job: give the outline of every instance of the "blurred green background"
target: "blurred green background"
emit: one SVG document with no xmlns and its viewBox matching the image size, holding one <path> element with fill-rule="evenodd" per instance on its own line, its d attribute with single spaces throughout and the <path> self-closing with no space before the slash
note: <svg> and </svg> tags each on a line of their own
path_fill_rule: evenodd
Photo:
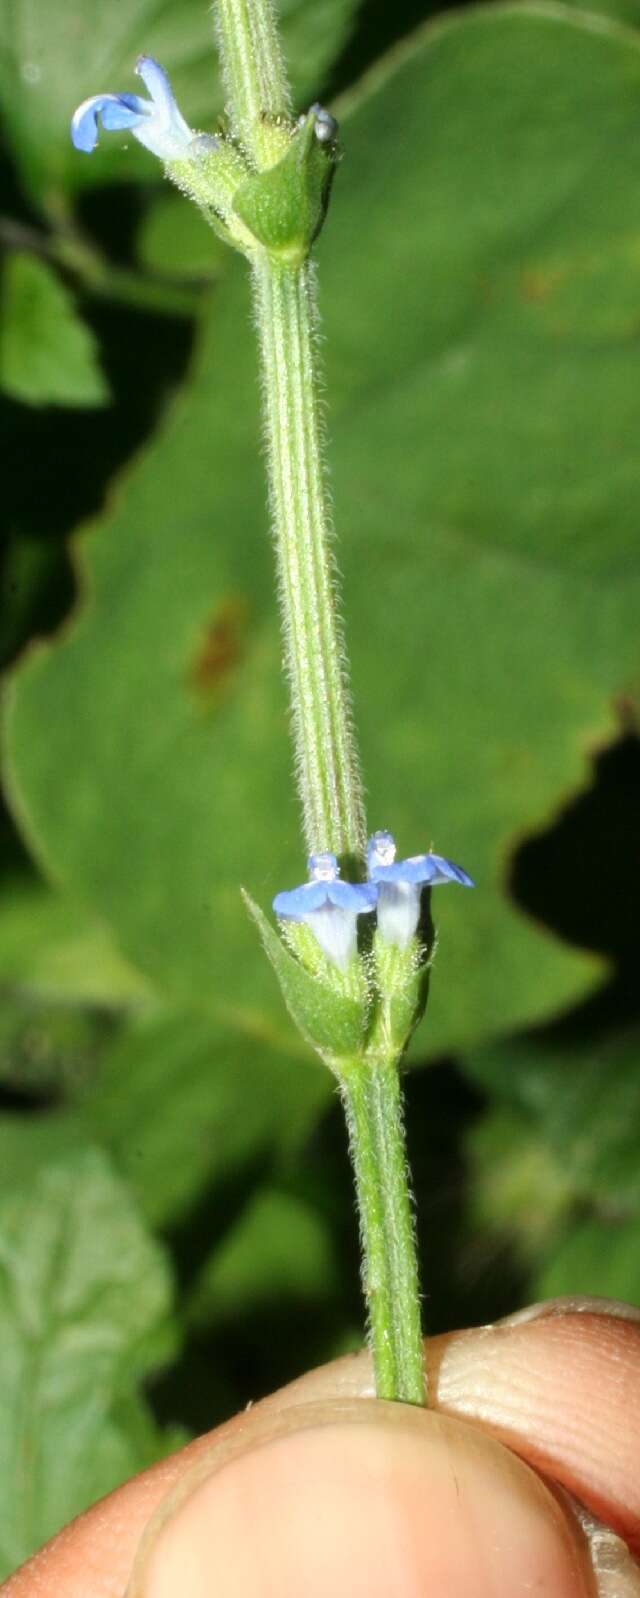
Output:
<svg viewBox="0 0 640 1598">
<path fill-rule="evenodd" d="M 212 127 L 221 99 L 205 0 L 108 4 L 108 0 L 0 0 L 2 322 L 0 344 L 4 532 L 0 645 L 5 673 L 0 918 L 0 1565 L 3 1575 L 87 1502 L 175 1443 L 362 1338 L 357 1239 L 343 1127 L 332 1084 L 294 1034 L 237 892 L 242 882 L 264 906 L 302 872 L 259 441 L 258 389 L 245 274 L 133 141 L 111 135 L 88 160 L 67 142 L 74 104 L 99 89 L 128 90 L 139 50 L 163 60 L 191 125 Z M 438 892 L 432 906 L 441 937 L 428 1014 L 414 1044 L 406 1090 L 428 1329 L 486 1320 L 545 1293 L 593 1292 L 640 1300 L 640 1001 L 638 988 L 640 591 L 640 5 L 488 5 L 435 15 L 418 0 L 280 0 L 297 107 L 319 96 L 340 115 L 345 154 L 319 251 L 330 449 L 349 644 L 372 827 L 391 827 L 406 854 L 433 847 L 463 862 L 479 883 L 475 895 Z"/>
</svg>

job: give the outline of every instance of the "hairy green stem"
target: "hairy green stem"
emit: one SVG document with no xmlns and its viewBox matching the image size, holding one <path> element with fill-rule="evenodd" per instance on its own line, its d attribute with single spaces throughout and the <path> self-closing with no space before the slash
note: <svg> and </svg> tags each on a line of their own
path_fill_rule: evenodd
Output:
<svg viewBox="0 0 640 1598">
<path fill-rule="evenodd" d="M 257 243 L 249 249 L 261 356 L 268 470 L 292 715 L 296 763 L 308 852 L 330 851 L 359 872 L 364 848 L 365 820 L 358 761 L 350 714 L 346 654 L 338 618 L 330 516 L 321 427 L 314 271 L 308 260 L 296 263 Z M 397 1057 L 382 1058 L 386 1046 L 375 1055 L 351 1061 L 340 1074 L 355 1173 L 364 1256 L 363 1274 L 378 1395 L 423 1405 L 425 1395 L 416 1250 L 401 1111 L 401 1094 Z M 254 167 L 264 172 L 282 157 L 283 116 L 290 104 L 271 0 L 217 0 L 218 30 L 232 135 L 243 145 Z"/>
<path fill-rule="evenodd" d="M 375 1063 L 355 1061 L 341 1082 L 357 1188 L 363 1252 L 363 1286 L 368 1309 L 377 1396 L 423 1405 L 426 1395 L 415 1235 L 404 1134 L 400 1076 L 396 1062 Z"/>
<path fill-rule="evenodd" d="M 265 257 L 254 264 L 256 315 L 261 344 L 269 476 L 283 616 L 287 670 L 290 682 L 296 764 L 303 808 L 308 851 L 330 850 L 340 857 L 358 857 L 363 847 L 365 830 L 361 787 L 349 710 L 344 647 L 337 619 L 329 517 L 319 415 L 313 267 L 308 262 L 298 268 L 278 266 Z"/>
<path fill-rule="evenodd" d="M 274 12 L 269 0 L 218 0 L 215 11 L 223 76 L 235 135 L 259 168 L 269 166 L 274 155 L 270 135 L 270 124 L 290 112 L 291 98 Z"/>
</svg>

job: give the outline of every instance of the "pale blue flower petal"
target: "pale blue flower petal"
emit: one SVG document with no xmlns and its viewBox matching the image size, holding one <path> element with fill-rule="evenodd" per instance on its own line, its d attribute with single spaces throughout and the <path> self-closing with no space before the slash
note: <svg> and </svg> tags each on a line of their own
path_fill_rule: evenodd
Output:
<svg viewBox="0 0 640 1598">
<path fill-rule="evenodd" d="M 370 913 L 375 907 L 377 899 L 377 890 L 372 883 L 354 884 L 340 880 L 338 863 L 335 856 L 327 852 L 308 857 L 308 869 L 311 880 L 292 890 L 280 892 L 273 901 L 273 908 L 277 914 L 289 919 L 302 920 L 311 912 L 329 905 L 348 911 L 356 916 L 362 913 Z"/>
<path fill-rule="evenodd" d="M 474 886 L 472 878 L 457 864 L 432 852 L 396 861 L 396 848 L 392 833 L 381 831 L 374 834 L 369 841 L 367 851 L 369 877 L 372 882 L 406 882 L 433 885 L 449 881 L 455 881 L 464 886 Z"/>
<path fill-rule="evenodd" d="M 459 865 L 431 852 L 396 862 L 396 846 L 392 833 L 381 831 L 374 834 L 368 843 L 367 854 L 370 881 L 378 887 L 378 930 L 383 940 L 402 948 L 407 946 L 416 933 L 420 915 L 421 889 L 452 881 L 468 887 L 474 886 L 472 879 Z"/>
<path fill-rule="evenodd" d="M 140 56 L 136 68 L 151 96 L 152 114 L 147 124 L 139 127 L 136 135 L 140 141 L 164 162 L 183 159 L 194 136 L 193 131 L 182 116 L 175 100 L 167 74 L 157 61 L 147 56 Z"/>
<path fill-rule="evenodd" d="M 396 846 L 394 837 L 389 831 L 381 830 L 373 834 L 367 845 L 367 857 L 369 877 L 373 877 L 373 869 L 391 864 L 395 861 L 396 853 Z"/>
<path fill-rule="evenodd" d="M 328 959 L 340 969 L 344 970 L 357 954 L 357 914 L 328 903 L 323 907 L 314 911 L 304 918 Z"/>
<path fill-rule="evenodd" d="M 374 910 L 377 902 L 377 891 L 374 884 L 370 883 L 360 884 L 352 884 L 338 880 L 327 885 L 327 898 L 330 903 L 343 908 L 351 910 L 356 914 L 368 913 Z"/>
<path fill-rule="evenodd" d="M 371 880 L 375 882 L 404 882 L 425 885 L 447 879 L 439 874 L 434 859 L 430 854 L 413 857 L 387 865 L 372 865 L 371 870 Z"/>
<path fill-rule="evenodd" d="M 123 93 L 117 96 L 101 96 L 105 103 L 100 115 L 103 128 L 107 131 L 112 131 L 135 126 L 142 119 L 151 115 L 151 108 L 148 102 L 136 94 Z"/>
<path fill-rule="evenodd" d="M 355 955 L 357 938 L 357 919 L 360 914 L 373 912 L 379 892 L 373 883 L 353 884 L 340 880 L 338 862 L 333 854 L 326 852 L 310 856 L 308 862 L 310 881 L 296 888 L 278 893 L 273 900 L 274 911 L 283 919 L 306 923 L 310 927 L 327 956 L 340 968 L 344 968 Z"/>
<path fill-rule="evenodd" d="M 379 883 L 378 892 L 377 921 L 379 934 L 383 941 L 403 949 L 410 943 L 416 932 L 420 916 L 421 884 L 404 881 L 384 881 Z"/>
<path fill-rule="evenodd" d="M 465 870 L 454 862 L 432 853 L 430 857 L 435 866 L 439 876 L 433 880 L 442 881 L 451 880 L 467 887 L 475 887 L 474 881 Z"/>
<path fill-rule="evenodd" d="M 175 102 L 169 77 L 166 71 L 155 58 L 142 54 L 138 58 L 136 64 L 136 72 L 142 79 L 154 104 L 158 108 L 164 105 L 170 115 Z"/>
<path fill-rule="evenodd" d="M 138 60 L 137 69 L 149 92 L 151 99 L 128 93 L 117 94 L 106 93 L 93 96 L 78 107 L 72 119 L 71 138 L 77 149 L 90 153 L 95 148 L 99 132 L 98 117 L 106 131 L 130 129 L 138 141 L 164 162 L 184 159 L 194 135 L 178 109 L 167 75 L 162 67 L 151 57 L 143 56 Z"/>
<path fill-rule="evenodd" d="M 278 893 L 273 900 L 273 910 L 280 916 L 287 919 L 303 921 L 310 912 L 323 908 L 328 902 L 326 883 L 310 882 L 291 890 Z"/>
<path fill-rule="evenodd" d="M 89 98 L 80 105 L 75 112 L 71 124 L 71 139 L 76 148 L 86 153 L 91 153 L 97 144 L 99 129 L 97 120 L 99 115 L 103 126 L 110 129 L 134 128 L 147 113 L 146 102 L 134 95 L 101 94 Z"/>
</svg>

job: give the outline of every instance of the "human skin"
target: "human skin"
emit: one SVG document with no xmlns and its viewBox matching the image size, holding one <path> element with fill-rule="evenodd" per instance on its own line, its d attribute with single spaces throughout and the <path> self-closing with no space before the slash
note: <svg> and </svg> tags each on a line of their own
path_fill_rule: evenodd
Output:
<svg viewBox="0 0 640 1598">
<path fill-rule="evenodd" d="M 537 1592 L 551 1598 L 640 1598 L 640 1311 L 604 1300 L 558 1300 L 496 1325 L 433 1338 L 425 1345 L 432 1411 L 375 1401 L 369 1355 L 351 1356 L 311 1372 L 117 1490 L 61 1532 L 0 1588 L 1 1598 L 193 1598 L 327 1598 L 462 1598 L 508 1598 Z"/>
</svg>

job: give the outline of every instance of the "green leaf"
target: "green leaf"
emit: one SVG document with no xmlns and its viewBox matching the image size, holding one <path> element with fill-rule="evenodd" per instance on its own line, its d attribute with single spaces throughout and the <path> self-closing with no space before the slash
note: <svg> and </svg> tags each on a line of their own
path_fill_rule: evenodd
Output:
<svg viewBox="0 0 640 1598">
<path fill-rule="evenodd" d="M 158 1226 L 182 1217 L 202 1191 L 261 1155 L 290 1157 L 301 1147 L 329 1098 L 331 1083 L 328 1073 L 296 1054 L 276 1037 L 244 1035 L 238 1027 L 213 1025 L 207 1017 L 186 1013 L 133 1021 L 118 1037 L 103 1061 L 100 1080 L 82 1108 L 95 1140 L 103 1143 L 134 1188 L 146 1215 Z"/>
<path fill-rule="evenodd" d="M 638 1241 L 638 1218 L 632 1222 L 620 1223 L 602 1220 L 589 1220 L 572 1230 L 534 1280 L 532 1290 L 535 1297 L 541 1299 L 565 1294 L 605 1296 L 637 1304 L 640 1300 L 640 1249 Z"/>
<path fill-rule="evenodd" d="M 210 128 L 222 106 L 210 9 L 202 0 L 178 0 L 169 7 L 154 0 L 138 0 L 134 8 L 106 4 L 101 0 L 31 0 L 0 0 L 0 106 L 25 183 L 36 200 L 56 211 L 64 190 L 153 172 L 153 160 L 130 136 L 105 136 L 91 160 L 71 148 L 68 123 L 76 105 L 93 93 L 131 91 L 140 87 L 133 73 L 139 53 L 154 55 L 168 71 L 183 113 L 193 129 Z M 358 0 L 290 0 L 279 0 L 286 52 L 290 64 L 296 102 L 304 103 L 317 92 L 326 70 L 339 53 L 347 37 Z"/>
<path fill-rule="evenodd" d="M 194 205 L 185 203 L 184 196 L 168 188 L 158 193 L 144 214 L 137 237 L 137 256 L 142 267 L 150 272 L 167 276 L 208 280 L 224 271 L 230 260 L 229 250 L 205 221 L 201 211 Z"/>
<path fill-rule="evenodd" d="M 52 268 L 28 253 L 13 252 L 8 255 L 2 277 L 2 318 L 0 324 L 0 386 L 13 398 L 34 406 L 54 405 L 59 406 L 92 407 L 104 405 L 109 400 L 109 388 L 100 368 L 95 340 L 75 309 L 73 299 Z"/>
<path fill-rule="evenodd" d="M 468 1075 L 491 1094 L 493 1102 L 507 1106 L 542 1144 L 548 1160 L 554 1162 L 558 1180 L 579 1198 L 600 1202 L 619 1214 L 640 1209 L 640 1171 L 638 1163 L 638 1126 L 640 1122 L 640 1034 L 633 1030 L 617 1037 L 608 1035 L 582 1047 L 546 1047 L 530 1042 L 513 1040 L 496 1044 L 465 1060 Z"/>
<path fill-rule="evenodd" d="M 552 7 L 496 6 L 439 21 L 372 77 L 344 111 L 344 161 L 320 247 L 331 404 L 331 464 L 338 514 L 345 611 L 372 826 L 392 826 L 403 853 L 433 846 L 461 861 L 478 881 L 474 895 L 436 888 L 432 905 L 440 936 L 425 1034 L 431 1049 L 453 1048 L 547 1015 L 592 986 L 600 966 L 546 936 L 514 908 L 505 889 L 505 864 L 514 845 L 585 779 L 585 751 L 614 730 L 616 696 L 634 697 L 640 677 L 637 621 L 640 579 L 635 508 L 640 497 L 640 395 L 636 367 L 636 183 L 640 146 L 640 50 L 633 35 Z M 72 628 L 26 661 L 16 681 L 9 736 L 11 801 L 34 848 L 72 892 L 112 927 L 123 952 L 176 1002 L 240 1016 L 257 1031 L 281 1024 L 280 999 L 247 927 L 236 884 L 245 881 L 263 901 L 301 874 L 257 415 L 256 361 L 244 275 L 231 270 L 220 287 L 191 389 L 127 479 L 99 531 L 83 543 L 84 599 Z"/>
<path fill-rule="evenodd" d="M 0 1081 L 12 1089 L 24 1092 L 38 1098 L 54 1093 L 75 1098 L 97 1074 L 102 1053 L 113 1035 L 114 1018 L 103 1009 L 35 1000 L 30 996 L 9 991 L 1 993 L 0 1024 Z"/>
<path fill-rule="evenodd" d="M 592 12 L 597 16 L 606 18 L 633 27 L 640 25 L 640 5 L 639 0 L 564 0 L 564 3 L 583 12 Z"/>
<path fill-rule="evenodd" d="M 13 1112 L 0 1115 L 0 1202 L 23 1190 L 30 1189 L 48 1167 L 65 1163 L 80 1153 L 86 1143 L 86 1128 L 76 1112 L 55 1111 L 47 1114 L 21 1114 Z"/>
<path fill-rule="evenodd" d="M 238 1027 L 223 1026 L 195 1013 L 158 1013 L 148 1009 L 117 1020 L 107 1012 L 9 995 L 4 1001 L 0 1026 L 0 1081 L 35 1098 L 54 1092 L 61 1108 L 38 1114 L 0 1116 L 0 1191 L 13 1189 L 48 1163 L 82 1146 L 87 1139 L 106 1150 L 135 1193 L 143 1212 L 156 1227 L 180 1221 L 202 1194 L 261 1159 L 286 1167 L 299 1155 L 332 1095 L 329 1073 L 292 1050 L 288 1039 L 245 1036 Z"/>
<path fill-rule="evenodd" d="M 259 1315 L 261 1306 L 291 1296 L 297 1300 L 323 1301 L 336 1285 L 337 1268 L 326 1223 L 308 1203 L 294 1195 L 267 1187 L 252 1197 L 233 1229 L 215 1251 L 201 1272 L 190 1299 L 189 1318 L 194 1323 L 211 1325 L 241 1317 L 249 1311 Z"/>
<path fill-rule="evenodd" d="M 636 1299 L 640 1274 L 640 1182 L 637 1153 L 640 1112 L 640 1036 L 637 1030 L 571 1047 L 545 1046 L 542 1041 L 512 1040 L 479 1051 L 464 1061 L 466 1074 L 489 1095 L 490 1108 L 468 1135 L 470 1218 L 474 1231 L 494 1248 L 509 1242 L 531 1275 L 527 1291 L 535 1297 L 584 1292 Z"/>
<path fill-rule="evenodd" d="M 4 880 L 0 906 L 0 966 L 3 986 L 13 988 L 42 1002 L 83 1003 L 111 1008 L 142 1007 L 152 1002 L 152 990 L 139 973 L 121 955 L 108 928 L 33 875 L 26 875 Z"/>
<path fill-rule="evenodd" d="M 141 1448 L 138 1383 L 168 1353 L 169 1280 L 163 1254 L 145 1232 L 128 1194 L 102 1157 L 89 1151 L 39 1172 L 24 1188 L 0 1199 L 0 1343 L 3 1360 L 0 1437 L 0 1490 L 3 1506 L 0 1564 L 5 1575 L 68 1520 L 138 1467 L 149 1449 L 148 1423 L 146 1448 Z"/>
<path fill-rule="evenodd" d="M 483 1251 L 499 1248 L 506 1241 L 516 1245 L 519 1257 L 532 1269 L 556 1243 L 573 1211 L 577 1197 L 571 1174 L 555 1157 L 546 1142 L 543 1129 L 532 1126 L 523 1116 L 499 1106 L 488 1110 L 465 1138 L 469 1164 L 467 1213 L 474 1239 L 482 1239 Z"/>
</svg>

